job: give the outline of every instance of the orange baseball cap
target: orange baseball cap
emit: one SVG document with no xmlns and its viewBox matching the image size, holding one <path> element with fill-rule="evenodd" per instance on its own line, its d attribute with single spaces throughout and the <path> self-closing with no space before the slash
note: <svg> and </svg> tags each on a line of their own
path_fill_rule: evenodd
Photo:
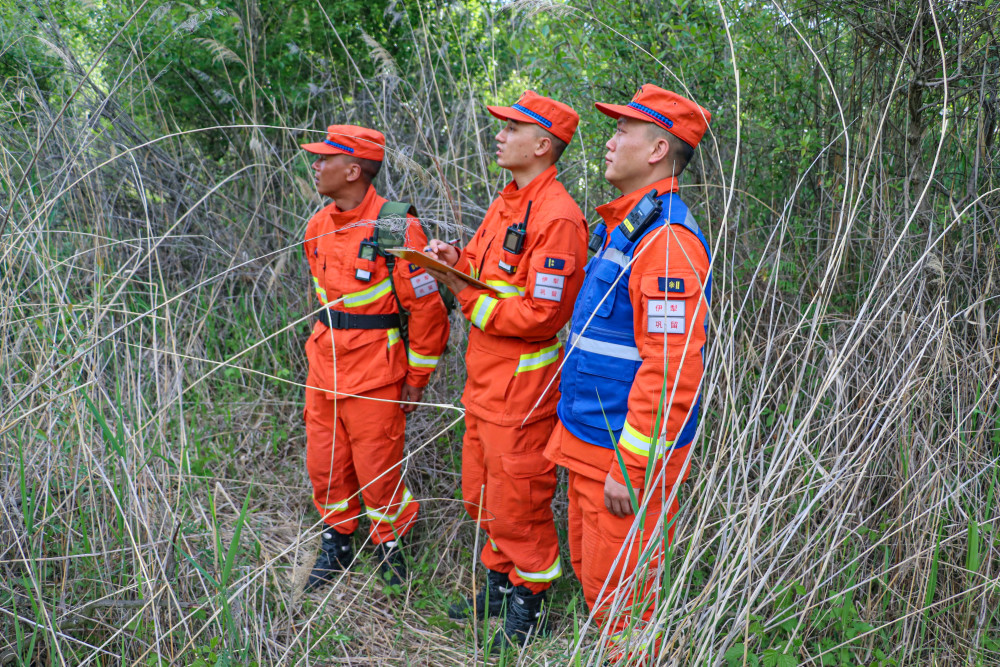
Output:
<svg viewBox="0 0 1000 667">
<path fill-rule="evenodd" d="M 579 122 L 579 115 L 568 105 L 537 94 L 527 89 L 515 103 L 509 107 L 487 106 L 488 111 L 498 119 L 538 124 L 558 138 L 567 143 L 571 141 Z"/>
<path fill-rule="evenodd" d="M 651 84 L 643 84 L 627 105 L 596 103 L 595 107 L 604 114 L 616 119 L 623 116 L 654 123 L 681 139 L 693 148 L 697 146 L 706 131 L 711 120 L 711 113 L 696 103 L 678 94 Z"/>
<path fill-rule="evenodd" d="M 332 125 L 327 128 L 327 137 L 321 142 L 301 144 L 302 148 L 311 153 L 323 155 L 346 154 L 356 157 L 382 162 L 384 158 L 385 139 L 383 134 L 375 130 L 353 125 Z"/>
</svg>

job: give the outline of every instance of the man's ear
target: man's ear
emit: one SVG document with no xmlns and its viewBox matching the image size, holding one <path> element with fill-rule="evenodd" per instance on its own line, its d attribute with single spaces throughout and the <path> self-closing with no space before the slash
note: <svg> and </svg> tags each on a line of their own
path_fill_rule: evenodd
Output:
<svg viewBox="0 0 1000 667">
<path fill-rule="evenodd" d="M 362 174 L 361 167 L 357 162 L 351 161 L 346 165 L 346 181 L 351 184 L 361 178 Z"/>
<path fill-rule="evenodd" d="M 661 137 L 657 137 L 655 139 L 649 155 L 648 162 L 651 166 L 660 163 L 667 158 L 670 152 L 670 145 L 668 139 Z"/>
<path fill-rule="evenodd" d="M 552 142 L 550 138 L 546 136 L 539 136 L 537 139 L 536 147 L 533 154 L 537 157 L 541 157 L 552 151 Z"/>
</svg>

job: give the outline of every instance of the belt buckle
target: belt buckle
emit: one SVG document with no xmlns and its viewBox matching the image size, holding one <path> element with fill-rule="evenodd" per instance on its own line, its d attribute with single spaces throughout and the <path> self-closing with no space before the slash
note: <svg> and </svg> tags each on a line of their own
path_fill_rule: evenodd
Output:
<svg viewBox="0 0 1000 667">
<path fill-rule="evenodd" d="M 331 317 L 331 327 L 337 329 L 344 329 L 348 328 L 348 314 L 341 311 L 330 309 Z"/>
</svg>

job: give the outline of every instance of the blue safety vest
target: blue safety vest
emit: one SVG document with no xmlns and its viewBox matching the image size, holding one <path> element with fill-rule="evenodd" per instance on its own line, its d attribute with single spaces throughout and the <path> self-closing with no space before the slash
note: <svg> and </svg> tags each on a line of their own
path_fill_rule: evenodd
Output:
<svg viewBox="0 0 1000 667">
<path fill-rule="evenodd" d="M 636 348 L 633 327 L 633 306 L 629 295 L 630 262 L 642 238 L 668 223 L 681 225 L 696 235 L 711 258 L 708 244 L 686 206 L 676 193 L 667 193 L 657 198 L 663 202 L 662 217 L 654 223 L 635 241 L 628 241 L 620 225 L 613 230 L 607 243 L 586 265 L 584 282 L 575 303 L 566 360 L 561 373 L 560 384 L 561 396 L 556 410 L 560 421 L 575 436 L 594 445 L 614 449 L 621 436 L 628 409 L 628 396 L 641 363 L 640 351 Z M 673 448 L 683 447 L 692 441 L 697 425 L 700 400 L 699 396 L 684 427 L 674 441 Z M 603 222 L 595 231 L 602 239 L 602 247 L 608 236 Z M 710 273 L 705 285 L 706 303 L 710 303 L 711 279 Z"/>
</svg>

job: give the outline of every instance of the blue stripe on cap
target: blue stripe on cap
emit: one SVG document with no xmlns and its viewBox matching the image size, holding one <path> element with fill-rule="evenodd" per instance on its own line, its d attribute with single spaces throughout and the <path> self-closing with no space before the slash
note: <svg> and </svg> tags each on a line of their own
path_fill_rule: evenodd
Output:
<svg viewBox="0 0 1000 667">
<path fill-rule="evenodd" d="M 328 139 L 324 139 L 323 142 L 324 143 L 344 151 L 351 154 L 355 152 L 353 148 L 337 143 Z"/>
<path fill-rule="evenodd" d="M 672 128 L 673 123 L 670 119 L 648 107 L 632 101 L 627 106 L 638 110 L 650 116 L 664 125 L 668 128 Z"/>
<path fill-rule="evenodd" d="M 527 115 L 540 123 L 546 128 L 552 128 L 552 122 L 541 115 L 519 104 L 515 103 L 510 107 L 526 115 Z"/>
</svg>

